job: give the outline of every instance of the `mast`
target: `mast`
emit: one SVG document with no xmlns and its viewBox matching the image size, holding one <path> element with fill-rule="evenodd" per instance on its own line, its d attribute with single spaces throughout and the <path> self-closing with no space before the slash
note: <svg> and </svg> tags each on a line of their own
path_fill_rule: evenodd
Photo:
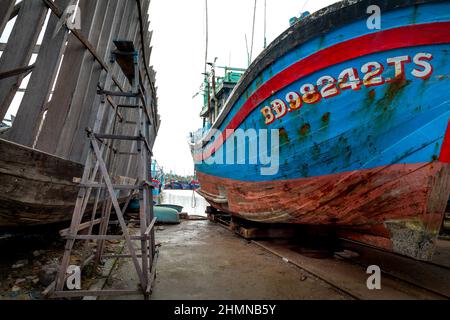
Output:
<svg viewBox="0 0 450 320">
<path fill-rule="evenodd" d="M 267 46 L 267 40 L 266 36 L 267 26 L 267 0 L 264 0 L 264 50 Z"/>
<path fill-rule="evenodd" d="M 256 10 L 257 0 L 255 0 L 254 3 L 253 16 L 252 33 L 251 45 L 250 52 L 250 60 L 249 64 L 251 63 L 253 50 L 254 38 L 255 23 L 256 15 Z"/>
</svg>

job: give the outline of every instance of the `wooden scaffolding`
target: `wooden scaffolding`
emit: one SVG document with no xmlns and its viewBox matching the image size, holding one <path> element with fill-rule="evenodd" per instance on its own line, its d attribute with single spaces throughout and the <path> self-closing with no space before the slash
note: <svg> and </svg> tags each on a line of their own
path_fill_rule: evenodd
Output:
<svg viewBox="0 0 450 320">
<path fill-rule="evenodd" d="M 112 51 L 112 61 L 116 61 L 132 86 L 132 92 L 111 91 L 111 76 L 107 77 L 104 88 L 97 91 L 103 96 L 102 100 L 104 104 L 107 97 L 120 98 L 123 102 L 117 104 L 117 110 L 125 108 L 134 110 L 136 114 L 135 130 L 133 135 L 121 135 L 116 133 L 114 129 L 118 118 L 114 118 L 109 124 L 106 132 L 98 132 L 99 127 L 87 133 L 90 144 L 90 148 L 80 183 L 80 190 L 76 202 L 71 224 L 66 236 L 67 241 L 64 254 L 56 281 L 55 291 L 51 294 L 55 297 L 94 296 L 135 294 L 141 292 L 148 298 L 155 275 L 155 262 L 157 255 L 154 239 L 154 225 L 156 220 L 153 216 L 153 209 L 151 186 L 151 149 L 148 142 L 151 119 L 147 111 L 147 103 L 142 91 L 141 76 L 139 72 L 139 55 L 131 41 L 114 41 L 118 50 Z M 76 240 L 91 240 L 96 242 L 95 252 L 88 259 L 95 258 L 96 265 L 104 258 L 131 258 L 140 282 L 140 290 L 133 289 L 127 290 L 82 290 L 70 291 L 64 290 L 73 247 Z M 126 141 L 139 157 L 139 173 L 138 180 L 133 184 L 114 184 L 110 174 L 114 165 L 114 161 L 110 161 L 112 152 L 113 143 L 105 144 L 104 141 Z M 134 191 L 138 192 L 140 205 L 139 224 L 140 235 L 131 237 L 124 216 L 130 199 L 135 195 Z M 115 255 L 103 256 L 104 240 L 124 240 L 129 253 L 119 256 Z M 113 207 L 122 232 L 121 236 L 107 235 L 110 220 L 112 207 Z M 90 220 L 82 224 L 82 220 L 93 189 L 97 190 L 93 209 Z M 97 208 L 102 193 L 107 195 L 107 201 L 99 219 L 96 219 Z M 125 205 L 121 208 L 118 200 L 121 190 L 129 191 L 129 195 Z M 115 151 L 116 157 L 129 156 L 128 152 L 119 150 Z M 84 229 L 88 229 L 87 235 L 77 234 Z M 140 248 L 136 251 L 134 239 L 140 244 Z M 97 223 L 99 226 L 94 233 L 94 227 Z M 103 141 L 102 148 L 98 143 Z M 88 264 L 84 261 L 82 265 Z"/>
<path fill-rule="evenodd" d="M 149 0 L 30 0 L 19 2 L 15 0 L 1 0 L 0 5 L 0 35 L 7 27 L 11 29 L 8 42 L 0 45 L 0 122 L 15 102 L 18 110 L 11 128 L 0 133 L 0 142 L 7 142 L 23 148 L 33 158 L 39 155 L 60 164 L 63 158 L 67 167 L 71 164 L 76 168 L 84 166 L 82 176 L 74 177 L 80 190 L 70 203 L 75 202 L 71 224 L 62 234 L 68 239 L 59 274 L 53 285 L 49 288 L 55 297 L 101 296 L 99 295 L 142 293 L 148 298 L 155 271 L 156 252 L 153 235 L 153 221 L 150 168 L 153 146 L 160 124 L 155 83 L 156 73 L 150 65 L 152 31 L 149 31 Z M 73 245 L 78 240 L 95 241 L 96 249 L 80 267 L 86 266 L 91 260 L 98 264 L 107 257 L 103 254 L 105 241 L 123 239 L 129 252 L 123 256 L 132 260 L 139 277 L 140 290 L 89 292 L 65 290 L 66 273 Z M 133 196 L 138 196 L 141 204 L 138 235 L 130 234 L 123 214 Z M 68 22 L 71 17 L 69 8 L 77 5 L 81 26 L 71 26 Z M 120 225 L 123 235 L 108 235 L 108 226 L 115 223 Z M 52 180 L 52 170 L 42 176 L 42 185 Z M 39 195 L 43 199 L 49 196 L 43 189 Z M 114 211 L 118 221 L 110 221 Z M 23 87 L 26 76 L 28 85 Z"/>
</svg>

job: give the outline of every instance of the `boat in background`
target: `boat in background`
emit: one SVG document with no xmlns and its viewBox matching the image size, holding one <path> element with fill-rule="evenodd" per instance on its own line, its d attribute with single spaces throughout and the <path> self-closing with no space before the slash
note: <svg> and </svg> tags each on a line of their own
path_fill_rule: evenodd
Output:
<svg viewBox="0 0 450 320">
<path fill-rule="evenodd" d="M 152 181 L 151 183 L 153 188 L 152 191 L 153 199 L 155 203 L 159 203 L 161 200 L 161 195 L 164 185 L 165 180 L 165 176 L 163 168 L 159 166 L 159 165 L 156 160 L 152 160 L 151 173 Z"/>
<path fill-rule="evenodd" d="M 176 181 L 172 180 L 164 186 L 165 189 L 170 190 L 195 190 L 199 188 L 200 186 L 198 181 L 197 180 L 193 180 L 189 182 L 183 181 Z"/>
<path fill-rule="evenodd" d="M 450 1 L 422 0 L 396 0 L 388 1 L 348 0 L 331 5 L 296 22 L 265 49 L 242 76 L 231 68 L 226 68 L 224 77 L 218 79 L 214 66 L 206 76 L 203 111 L 204 127 L 191 135 L 191 148 L 201 188 L 198 192 L 215 208 L 247 220 L 265 223 L 288 223 L 336 228 L 340 236 L 358 241 L 421 260 L 431 260 L 436 240 L 442 225 L 450 187 Z M 383 17 L 381 29 L 371 25 L 367 8 L 377 4 Z M 243 149 L 247 158 L 245 164 L 234 163 L 236 152 Z M 258 157 L 250 159 L 250 145 L 259 145 Z M 268 132 L 276 132 L 277 141 L 267 142 Z M 255 131 L 241 138 L 238 131 L 243 132 Z M 265 150 L 261 149 L 261 141 L 269 145 Z"/>
</svg>

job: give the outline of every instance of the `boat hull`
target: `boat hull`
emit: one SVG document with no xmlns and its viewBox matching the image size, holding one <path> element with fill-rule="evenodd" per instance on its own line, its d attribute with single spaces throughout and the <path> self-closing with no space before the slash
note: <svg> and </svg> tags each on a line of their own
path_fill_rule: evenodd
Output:
<svg viewBox="0 0 450 320">
<path fill-rule="evenodd" d="M 37 150 L 0 139 L 0 227 L 19 227 L 40 226 L 70 221 L 72 217 L 75 203 L 79 190 L 78 184 L 74 182 L 74 178 L 81 178 L 83 171 L 83 165 Z M 116 177 L 118 183 L 127 184 L 134 184 L 136 180 L 124 177 Z M 87 206 L 86 213 L 92 210 L 96 193 L 92 192 L 91 198 Z M 117 192 L 120 203 L 124 203 L 128 195 L 126 191 Z M 104 202 L 101 198 L 100 205 Z"/>
</svg>

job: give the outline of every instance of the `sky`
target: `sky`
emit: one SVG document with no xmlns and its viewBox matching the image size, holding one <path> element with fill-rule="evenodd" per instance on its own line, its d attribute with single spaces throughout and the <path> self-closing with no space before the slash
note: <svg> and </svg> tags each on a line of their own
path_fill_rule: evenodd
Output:
<svg viewBox="0 0 450 320">
<path fill-rule="evenodd" d="M 158 89 L 158 109 L 162 122 L 153 152 L 154 157 L 167 173 L 174 173 L 185 176 L 194 174 L 194 167 L 187 141 L 188 134 L 202 127 L 202 121 L 199 116 L 203 103 L 201 95 L 194 97 L 200 90 L 203 80 L 205 56 L 205 35 L 206 31 L 205 14 L 205 0 L 151 0 L 149 11 L 150 21 L 150 28 L 153 32 L 152 44 L 153 48 L 150 63 L 156 71 L 156 85 Z M 217 56 L 217 65 L 244 68 L 248 66 L 246 35 L 249 47 L 251 46 L 254 0 L 208 0 L 209 35 L 208 50 L 208 62 L 212 62 Z M 289 19 L 305 11 L 313 12 L 338 1 L 334 0 L 266 0 L 267 11 L 266 36 L 268 45 L 279 35 L 289 27 Z M 257 0 L 252 60 L 264 49 L 264 0 Z M 7 120 L 17 112 L 23 93 L 17 93 L 6 116 Z M 1 37 L 0 42 L 6 42 L 11 31 L 14 21 L 10 21 Z M 30 76 L 23 80 L 21 88 L 25 88 Z M 30 64 L 34 62 L 37 55 L 33 55 Z M 42 41 L 43 31 L 38 41 Z"/>
<path fill-rule="evenodd" d="M 193 175 L 194 168 L 187 140 L 189 132 L 195 131 L 203 125 L 199 114 L 202 107 L 202 96 L 192 97 L 198 92 L 203 80 L 205 53 L 205 0 L 152 0 L 149 12 L 151 22 L 150 27 L 153 31 L 152 45 L 153 49 L 150 63 L 157 70 L 156 83 L 158 90 L 158 107 L 162 122 L 153 152 L 155 158 L 167 173 L 171 172 L 183 175 Z M 247 54 L 245 36 L 251 42 L 254 0 L 208 0 L 209 32 L 208 61 L 212 62 L 216 56 L 218 65 L 247 68 Z M 267 0 L 267 40 L 268 44 L 289 27 L 289 19 L 304 11 L 314 12 L 337 1 L 333 0 Z M 253 54 L 253 60 L 264 49 L 264 0 L 257 0 Z"/>
</svg>

